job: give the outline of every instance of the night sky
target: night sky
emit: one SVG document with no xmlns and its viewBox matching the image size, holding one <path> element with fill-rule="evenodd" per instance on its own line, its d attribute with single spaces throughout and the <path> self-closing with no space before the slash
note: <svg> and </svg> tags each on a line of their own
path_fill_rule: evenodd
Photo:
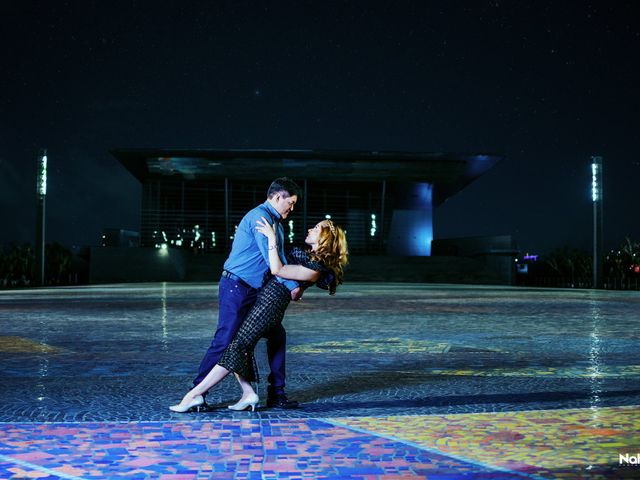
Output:
<svg viewBox="0 0 640 480">
<path fill-rule="evenodd" d="M 21 1 L 1 2 L 0 147 L 0 244 L 34 242 L 35 223 L 35 165 L 38 148 L 48 148 L 47 242 L 57 241 L 67 245 L 98 245 L 103 227 L 139 230 L 140 184 L 107 152 L 111 148 L 147 147 L 204 148 L 298 148 L 498 153 L 507 159 L 434 211 L 434 238 L 512 234 L 523 251 L 542 254 L 562 245 L 591 249 L 590 156 L 605 157 L 604 228 L 607 248 L 621 243 L 626 234 L 640 240 L 640 154 L 640 1 L 510 1 L 265 2 Z"/>
</svg>

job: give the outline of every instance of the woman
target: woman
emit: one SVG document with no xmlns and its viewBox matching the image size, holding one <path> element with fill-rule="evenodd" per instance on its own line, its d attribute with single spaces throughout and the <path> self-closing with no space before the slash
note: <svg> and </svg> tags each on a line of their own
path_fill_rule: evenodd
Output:
<svg viewBox="0 0 640 480">
<path fill-rule="evenodd" d="M 200 383 L 186 394 L 180 404 L 169 407 L 173 412 L 185 412 L 204 403 L 203 394 L 227 376 L 230 372 L 234 372 L 243 392 L 241 399 L 235 404 L 228 407 L 233 410 L 255 409 L 259 399 L 249 382 L 256 380 L 257 374 L 253 353 L 257 342 L 268 330 L 282 321 L 286 309 L 291 299 L 289 290 L 274 277 L 261 289 L 256 302 L 218 363 Z M 328 289 L 331 295 L 335 294 L 337 285 L 342 283 L 343 269 L 347 262 L 348 253 L 345 232 L 330 220 L 321 221 L 309 231 L 305 241 L 309 249 L 294 248 L 287 256 L 289 264 L 283 265 L 278 253 L 275 225 L 270 225 L 263 216 L 262 221 L 258 221 L 255 229 L 267 237 L 270 268 L 272 275 L 298 281 L 303 289 L 315 284 L 321 288 Z"/>
</svg>

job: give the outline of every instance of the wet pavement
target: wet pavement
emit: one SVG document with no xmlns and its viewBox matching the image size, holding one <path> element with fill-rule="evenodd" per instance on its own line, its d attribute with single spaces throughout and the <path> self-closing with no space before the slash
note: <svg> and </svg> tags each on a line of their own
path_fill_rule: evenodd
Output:
<svg viewBox="0 0 640 480">
<path fill-rule="evenodd" d="M 256 412 L 232 412 L 225 407 L 239 398 L 239 389 L 231 377 L 210 392 L 207 400 L 215 407 L 207 413 L 176 414 L 167 409 L 187 391 L 216 325 L 217 284 L 155 284 L 0 291 L 0 478 L 355 478 L 640 478 L 640 466 L 632 462 L 640 450 L 640 293 L 628 292 L 414 284 L 346 284 L 333 298 L 317 288 L 306 293 L 302 301 L 291 305 L 284 320 L 288 335 L 288 396 L 303 403 L 296 411 L 261 408 Z M 262 379 L 268 375 L 265 346 L 261 340 L 256 354 Z M 266 384 L 260 382 L 257 392 L 266 399 Z"/>
</svg>

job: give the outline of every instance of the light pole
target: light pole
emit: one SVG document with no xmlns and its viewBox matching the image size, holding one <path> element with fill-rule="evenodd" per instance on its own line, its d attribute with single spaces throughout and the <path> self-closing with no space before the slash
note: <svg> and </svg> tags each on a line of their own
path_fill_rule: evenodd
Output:
<svg viewBox="0 0 640 480">
<path fill-rule="evenodd" d="M 35 283 L 40 286 L 44 285 L 45 249 L 45 204 L 47 184 L 47 149 L 41 149 L 37 159 L 37 183 L 36 198 L 37 204 L 35 262 Z"/>
<path fill-rule="evenodd" d="M 591 187 L 593 208 L 593 283 L 592 287 L 599 289 L 603 287 L 602 263 L 603 241 L 603 210 L 602 206 L 603 200 L 603 158 L 599 156 L 591 156 L 592 183 Z"/>
</svg>

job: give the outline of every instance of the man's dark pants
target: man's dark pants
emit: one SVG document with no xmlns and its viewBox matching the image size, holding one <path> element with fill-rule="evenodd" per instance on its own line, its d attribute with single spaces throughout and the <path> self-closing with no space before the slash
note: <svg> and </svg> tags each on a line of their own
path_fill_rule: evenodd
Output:
<svg viewBox="0 0 640 480">
<path fill-rule="evenodd" d="M 219 285 L 219 313 L 217 329 L 209 347 L 201 362 L 198 374 L 193 382 L 194 386 L 201 382 L 220 359 L 225 349 L 231 342 L 240 326 L 255 303 L 257 298 L 258 290 L 238 281 L 225 277 L 221 277 Z M 286 357 L 286 330 L 280 325 L 267 333 L 267 349 L 271 373 L 268 378 L 270 394 L 283 394 L 285 385 Z"/>
</svg>

